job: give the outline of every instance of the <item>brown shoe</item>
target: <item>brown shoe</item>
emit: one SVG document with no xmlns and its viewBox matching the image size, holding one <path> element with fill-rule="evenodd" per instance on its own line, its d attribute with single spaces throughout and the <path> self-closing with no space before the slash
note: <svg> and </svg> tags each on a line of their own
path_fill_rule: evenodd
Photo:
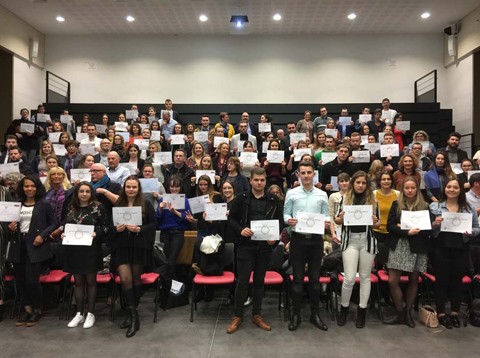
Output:
<svg viewBox="0 0 480 358">
<path fill-rule="evenodd" d="M 227 328 L 227 333 L 230 334 L 231 334 L 237 331 L 242 322 L 242 318 L 240 317 L 233 317 L 233 318 L 231 322 Z"/>
<path fill-rule="evenodd" d="M 252 322 L 260 328 L 266 331 L 271 331 L 271 325 L 265 322 L 261 316 L 262 315 L 256 315 L 252 316 Z"/>
</svg>

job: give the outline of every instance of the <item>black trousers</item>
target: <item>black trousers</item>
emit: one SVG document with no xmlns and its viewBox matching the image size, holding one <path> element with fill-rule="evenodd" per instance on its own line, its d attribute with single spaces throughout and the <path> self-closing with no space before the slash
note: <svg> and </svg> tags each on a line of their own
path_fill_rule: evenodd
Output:
<svg viewBox="0 0 480 358">
<path fill-rule="evenodd" d="M 459 312 L 461 304 L 463 293 L 462 279 L 464 275 L 466 266 L 468 262 L 468 249 L 462 249 L 440 248 L 436 247 L 432 256 L 432 260 L 434 271 L 436 277 L 435 294 L 435 300 L 436 308 L 438 313 L 445 313 L 445 305 L 449 298 L 450 299 L 451 305 L 451 311 L 455 312 Z"/>
<path fill-rule="evenodd" d="M 30 306 L 37 310 L 41 310 L 43 307 L 43 294 L 41 285 L 39 281 L 40 274 L 42 267 L 42 262 L 32 263 L 28 255 L 26 244 L 24 239 L 21 239 L 21 250 L 20 263 L 14 264 L 16 285 L 20 295 L 20 301 L 21 307 Z"/>
<path fill-rule="evenodd" d="M 184 243 L 184 232 L 176 229 L 170 229 L 161 231 L 161 240 L 164 245 L 164 251 L 168 261 L 167 266 L 167 280 L 175 279 L 175 270 L 177 259 L 182 248 Z"/>
<path fill-rule="evenodd" d="M 305 264 L 308 263 L 308 272 L 309 282 L 308 286 L 311 305 L 311 314 L 319 314 L 319 305 L 321 289 L 319 280 L 321 268 L 321 262 L 323 255 L 324 246 L 322 237 L 314 234 L 312 238 L 305 238 L 298 234 L 294 233 L 290 245 L 290 252 L 289 259 L 293 270 L 292 295 L 292 310 L 293 314 L 300 314 L 303 290 L 305 271 Z"/>
<path fill-rule="evenodd" d="M 253 300 L 252 315 L 256 315 L 261 314 L 262 303 L 264 292 L 264 282 L 265 276 L 272 253 L 272 249 L 266 246 L 267 242 L 252 242 L 239 245 L 237 249 L 237 271 L 238 277 L 235 292 L 234 317 L 242 317 L 243 313 L 244 303 L 247 296 L 250 276 L 253 270 L 253 283 L 252 296 Z"/>
</svg>

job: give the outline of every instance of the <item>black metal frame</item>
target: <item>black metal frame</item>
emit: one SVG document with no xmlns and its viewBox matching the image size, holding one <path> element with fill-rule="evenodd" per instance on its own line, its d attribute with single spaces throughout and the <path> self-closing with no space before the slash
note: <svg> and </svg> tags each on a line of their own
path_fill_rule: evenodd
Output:
<svg viewBox="0 0 480 358">
<path fill-rule="evenodd" d="M 67 94 L 66 99 L 67 97 L 67 102 L 65 103 L 70 103 L 71 97 L 71 86 L 70 82 L 59 76 L 49 71 L 46 71 L 46 103 L 49 103 L 50 100 L 49 95 L 49 87 L 50 77 L 54 77 L 67 83 Z"/>
<path fill-rule="evenodd" d="M 415 103 L 421 103 L 419 100 L 418 87 L 418 83 L 424 79 L 432 75 L 433 73 L 434 81 L 434 88 L 430 91 L 434 91 L 434 103 L 437 103 L 437 70 L 433 70 L 415 81 L 414 84 L 414 97 Z M 428 91 L 424 93 L 431 92 L 429 91 Z"/>
</svg>

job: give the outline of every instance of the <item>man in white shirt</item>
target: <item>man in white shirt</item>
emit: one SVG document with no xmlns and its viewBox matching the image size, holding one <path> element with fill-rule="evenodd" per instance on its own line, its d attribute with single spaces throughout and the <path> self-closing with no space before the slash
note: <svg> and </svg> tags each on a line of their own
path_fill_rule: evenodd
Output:
<svg viewBox="0 0 480 358">
<path fill-rule="evenodd" d="M 126 167 L 120 166 L 120 157 L 118 153 L 113 151 L 108 154 L 108 162 L 109 168 L 108 166 L 107 174 L 111 182 L 117 183 L 123 186 L 125 181 L 130 175 L 130 171 Z"/>
<path fill-rule="evenodd" d="M 387 97 L 382 100 L 382 108 L 383 106 L 381 120 L 387 125 L 391 125 L 393 122 L 394 118 L 397 113 L 397 111 L 393 109 L 390 109 L 390 101 Z"/>
<path fill-rule="evenodd" d="M 97 134 L 96 125 L 92 123 L 89 123 L 87 127 L 87 131 L 88 137 L 81 140 L 80 144 L 95 144 L 95 148 L 100 148 L 101 140 L 101 139 L 96 136 Z"/>
</svg>

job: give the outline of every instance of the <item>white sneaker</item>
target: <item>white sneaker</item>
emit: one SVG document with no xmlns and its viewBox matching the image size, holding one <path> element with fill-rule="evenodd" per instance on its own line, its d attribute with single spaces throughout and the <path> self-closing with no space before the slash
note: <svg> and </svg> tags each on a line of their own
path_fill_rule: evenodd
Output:
<svg viewBox="0 0 480 358">
<path fill-rule="evenodd" d="M 93 314 L 89 312 L 90 313 L 88 313 L 83 326 L 84 329 L 88 329 L 94 326 L 95 322 L 95 318 L 94 314 Z"/>
<path fill-rule="evenodd" d="M 77 312 L 75 317 L 68 323 L 68 327 L 71 328 L 77 327 L 80 323 L 83 323 L 85 319 L 83 315 L 79 312 Z"/>
</svg>

